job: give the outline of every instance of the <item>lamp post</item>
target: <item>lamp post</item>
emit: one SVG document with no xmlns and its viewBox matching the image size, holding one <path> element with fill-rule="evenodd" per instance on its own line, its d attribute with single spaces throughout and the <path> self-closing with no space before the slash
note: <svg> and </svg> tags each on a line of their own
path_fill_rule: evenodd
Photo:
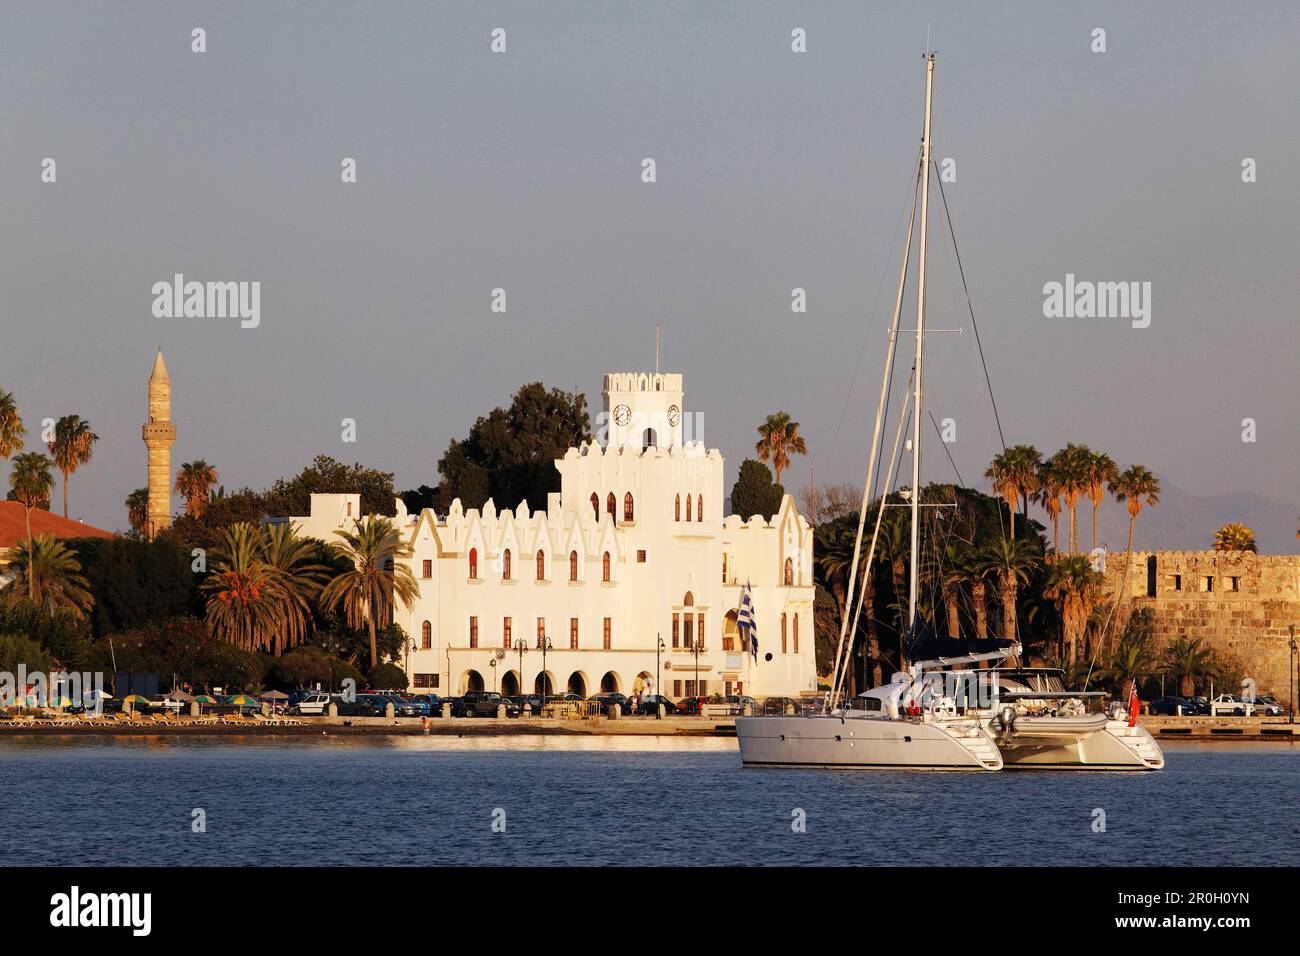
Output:
<svg viewBox="0 0 1300 956">
<path fill-rule="evenodd" d="M 658 720 L 663 711 L 660 707 L 659 701 L 663 699 L 663 684 L 659 684 L 659 657 L 667 647 L 663 642 L 663 636 L 655 632 L 654 659 L 654 694 L 655 698 L 654 719 Z"/>
<path fill-rule="evenodd" d="M 498 692 L 497 675 L 498 660 L 494 657 L 489 660 L 489 665 L 492 670 L 493 676 L 493 691 L 494 693 Z"/>
<path fill-rule="evenodd" d="M 546 702 L 547 681 L 546 660 L 547 653 L 552 647 L 552 643 L 550 638 L 543 634 L 538 637 L 537 644 L 537 648 L 543 652 L 543 664 L 542 671 L 540 675 L 541 687 L 541 704 L 544 709 Z"/>
<path fill-rule="evenodd" d="M 414 638 L 408 638 L 405 648 L 406 652 L 405 659 L 406 663 L 405 667 L 408 685 L 409 687 L 411 682 L 409 662 L 411 652 L 416 649 L 416 643 Z"/>
<path fill-rule="evenodd" d="M 1288 723 L 1295 724 L 1295 707 L 1296 703 L 1295 686 L 1297 645 L 1296 638 L 1296 626 L 1292 623 L 1289 627 L 1289 648 L 1291 657 L 1290 678 L 1290 697 L 1288 709 Z"/>
<path fill-rule="evenodd" d="M 519 661 L 519 666 L 518 693 L 521 695 L 525 694 L 523 678 L 522 662 L 523 656 L 529 649 L 528 643 L 522 637 L 516 639 L 511 646 L 513 650 L 518 651 Z"/>
<path fill-rule="evenodd" d="M 695 676 L 694 685 L 695 695 L 699 704 L 700 711 L 702 714 L 703 698 L 699 677 L 699 655 L 704 649 L 704 641 L 702 636 L 696 638 L 691 646 L 695 660 Z"/>
</svg>

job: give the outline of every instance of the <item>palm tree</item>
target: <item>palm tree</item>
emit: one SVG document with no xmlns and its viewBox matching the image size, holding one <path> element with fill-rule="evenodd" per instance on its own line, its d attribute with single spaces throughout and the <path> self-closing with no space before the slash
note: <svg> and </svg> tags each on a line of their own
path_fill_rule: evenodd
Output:
<svg viewBox="0 0 1300 956">
<path fill-rule="evenodd" d="M 21 588 L 26 588 L 30 600 L 46 605 L 51 615 L 59 608 L 69 609 L 79 618 L 85 616 L 93 605 L 93 598 L 75 551 L 69 549 L 53 535 L 41 534 L 32 541 L 21 542 L 17 556 L 7 565 L 7 570 L 13 577 L 6 590 L 16 592 Z"/>
<path fill-rule="evenodd" d="M 389 520 L 381 516 L 370 515 L 365 521 L 354 520 L 355 530 L 334 532 L 344 543 L 334 547 L 338 553 L 352 561 L 353 569 L 336 576 L 321 593 L 321 608 L 328 610 L 341 606 L 349 625 L 356 628 L 363 620 L 369 629 L 371 669 L 378 664 L 376 617 L 390 617 L 397 600 L 410 606 L 419 594 L 419 586 L 409 567 L 398 563 L 399 559 L 409 557 L 411 550 Z"/>
<path fill-rule="evenodd" d="M 984 477 L 992 481 L 994 493 L 1007 502 L 1010 514 L 1010 537 L 1014 539 L 1014 516 L 1017 508 L 1024 500 L 1026 511 L 1028 497 L 1036 491 L 1039 483 L 1040 453 L 1032 445 L 1018 445 L 1006 449 L 994 458 Z"/>
<path fill-rule="evenodd" d="M 176 475 L 175 491 L 185 499 L 187 515 L 197 518 L 201 517 L 209 502 L 212 486 L 218 482 L 218 472 L 201 458 L 191 463 L 184 463 Z"/>
<path fill-rule="evenodd" d="M 1139 642 L 1126 642 L 1117 647 L 1106 666 L 1101 669 L 1098 675 L 1100 680 L 1115 688 L 1124 688 L 1131 682 L 1140 682 L 1152 673 L 1156 666 L 1149 645 Z"/>
<path fill-rule="evenodd" d="M 1159 503 L 1160 485 L 1158 478 L 1144 467 L 1140 465 L 1132 465 L 1110 482 L 1109 490 L 1118 502 L 1126 502 L 1130 520 L 1127 551 L 1131 554 L 1133 548 L 1134 528 L 1136 518 L 1140 513 L 1144 505 L 1153 507 Z"/>
<path fill-rule="evenodd" d="M 285 626 L 287 598 L 283 590 L 280 575 L 262 559 L 263 543 L 257 527 L 242 521 L 224 530 L 220 543 L 215 547 L 212 571 L 200 585 L 200 590 L 206 594 L 206 619 L 213 635 L 246 650 L 260 650 L 277 646 L 279 634 Z"/>
<path fill-rule="evenodd" d="M 853 552 L 856 539 L 856 528 L 842 522 L 820 525 L 816 530 L 816 566 L 819 572 L 818 584 L 830 595 L 837 610 L 837 619 L 843 627 L 845 618 L 853 616 L 853 609 L 847 604 L 847 592 Z M 866 618 L 867 644 L 866 651 L 872 662 L 873 671 L 879 685 L 879 642 L 874 612 L 874 577 L 867 569 L 865 547 L 859 557 L 858 582 L 855 586 L 856 598 L 862 603 L 862 612 Z M 843 664 L 848 670 L 849 697 L 856 693 L 856 672 L 850 662 Z"/>
<path fill-rule="evenodd" d="M 1078 647 L 1082 640 L 1092 609 L 1102 584 L 1102 576 L 1092 569 L 1089 559 L 1079 554 L 1056 559 L 1049 573 L 1045 593 L 1054 599 L 1062 618 L 1065 644 L 1065 657 L 1072 665 L 1075 661 Z"/>
<path fill-rule="evenodd" d="M 312 622 L 312 602 L 323 587 L 330 569 L 317 560 L 317 542 L 312 539 L 299 537 L 290 523 L 267 526 L 263 542 L 263 560 L 273 573 L 282 596 L 283 627 L 275 632 L 273 654 L 278 657 L 287 649 L 302 643 Z"/>
<path fill-rule="evenodd" d="M 959 602 L 961 585 L 965 582 L 965 575 L 962 563 L 964 555 L 962 545 L 954 541 L 947 541 L 942 552 L 941 565 L 936 575 L 940 589 L 942 601 L 945 607 L 947 623 L 947 635 L 952 638 L 960 638 Z"/>
<path fill-rule="evenodd" d="M 50 459 L 41 453 L 33 452 L 19 455 L 13 459 L 13 468 L 10 475 L 10 498 L 23 504 L 26 530 L 26 539 L 29 567 L 34 565 L 33 543 L 31 531 L 30 514 L 32 507 L 48 507 L 54 483 Z M 35 600 L 32 577 L 28 576 L 28 596 L 30 600 Z"/>
<path fill-rule="evenodd" d="M 1041 464 L 1038 471 L 1038 485 L 1033 499 L 1043 507 L 1053 526 L 1053 554 L 1059 552 L 1059 521 L 1062 509 L 1061 499 L 1062 487 L 1054 458 Z"/>
<path fill-rule="evenodd" d="M 1216 531 L 1214 549 L 1218 551 L 1244 551 L 1257 552 L 1257 546 L 1253 530 L 1246 526 L 1238 523 L 1227 523 Z"/>
<path fill-rule="evenodd" d="M 15 451 L 21 451 L 24 446 L 23 437 L 26 432 L 12 394 L 0 388 L 0 459 L 8 459 Z"/>
<path fill-rule="evenodd" d="M 143 534 L 147 519 L 148 492 L 147 488 L 138 488 L 127 497 L 124 504 L 128 511 L 128 518 L 130 526 L 135 532 Z"/>
<path fill-rule="evenodd" d="M 1084 494 L 1088 487 L 1088 469 L 1092 453 L 1086 446 L 1068 443 L 1065 449 L 1058 451 L 1049 461 L 1053 482 L 1064 499 L 1066 509 L 1069 515 L 1068 549 L 1070 554 L 1076 553 L 1078 547 L 1076 511 L 1078 499 Z"/>
<path fill-rule="evenodd" d="M 996 553 L 990 548 L 973 547 L 967 551 L 963 565 L 970 588 L 975 614 L 976 637 L 980 639 L 988 638 L 987 598 L 989 581 L 997 582 L 1001 568 Z"/>
<path fill-rule="evenodd" d="M 1119 475 L 1117 465 L 1109 455 L 1103 452 L 1093 452 L 1089 451 L 1085 460 L 1086 492 L 1092 504 L 1092 549 L 1098 548 L 1098 527 L 1099 509 L 1108 485 L 1113 483 Z"/>
<path fill-rule="evenodd" d="M 1164 654 L 1164 670 L 1168 674 L 1180 680 L 1180 696 L 1188 697 L 1194 695 L 1197 678 L 1212 672 L 1214 659 L 1212 652 L 1203 646 L 1202 639 L 1198 638 L 1194 639 L 1183 637 L 1175 640 L 1168 645 Z"/>
<path fill-rule="evenodd" d="M 75 414 L 59 418 L 56 422 L 53 437 L 48 443 L 49 452 L 63 476 L 63 516 L 68 518 L 68 482 L 71 474 L 91 460 L 94 443 L 98 440 L 98 436 L 90 430 L 89 423 Z"/>
<path fill-rule="evenodd" d="M 1002 611 L 1002 638 L 1014 638 L 1017 634 L 1017 594 L 1020 587 L 1028 583 L 1040 561 L 1036 547 L 1027 540 L 1003 539 L 999 538 L 990 542 L 986 549 L 989 561 L 996 569 L 996 577 Z"/>
<path fill-rule="evenodd" d="M 756 446 L 756 452 L 763 463 L 771 463 L 775 473 L 775 484 L 780 484 L 782 471 L 789 463 L 789 455 L 794 454 L 807 455 L 806 441 L 799 434 L 799 423 L 793 421 L 787 412 L 779 412 L 768 416 L 764 424 L 759 426 L 757 430 L 761 437 Z"/>
</svg>

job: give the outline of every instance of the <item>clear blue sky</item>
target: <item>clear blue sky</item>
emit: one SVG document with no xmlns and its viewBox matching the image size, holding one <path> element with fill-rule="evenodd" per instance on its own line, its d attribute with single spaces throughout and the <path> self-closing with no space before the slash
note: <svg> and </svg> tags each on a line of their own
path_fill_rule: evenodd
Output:
<svg viewBox="0 0 1300 956">
<path fill-rule="evenodd" d="M 1008 440 L 1053 450 L 1071 439 L 1108 450 L 1123 466 L 1137 460 L 1192 495 L 1251 493 L 1294 503 L 1300 459 L 1297 304 L 1300 7 L 1292 3 L 462 3 L 4 4 L 0 19 L 0 388 L 14 392 L 27 421 L 77 412 L 102 436 L 92 463 L 72 481 L 73 514 L 105 528 L 125 526 L 124 496 L 144 482 L 145 387 L 155 347 L 162 344 L 174 384 L 175 465 L 202 456 L 230 487 L 262 487 L 322 453 L 395 471 L 398 488 L 436 482 L 435 462 L 450 440 L 526 380 L 585 390 L 597 407 L 601 372 L 652 367 L 655 322 L 663 323 L 663 368 L 685 374 L 687 409 L 704 413 L 705 440 L 727 455 L 729 482 L 764 413 L 785 408 L 803 425 L 819 480 L 861 480 L 893 274 L 888 257 L 919 135 L 926 23 L 938 51 L 936 153 L 957 159 L 957 181 L 947 187 Z M 930 408 L 959 424 L 953 456 L 970 484 L 995 450 L 970 332 L 931 341 Z M 150 286 L 178 271 L 193 279 L 261 281 L 261 327 L 242 331 L 235 320 L 155 319 Z M 1042 318 L 1043 284 L 1064 277 L 1152 282 L 1152 324 Z M 931 323 L 966 326 L 950 253 L 934 248 Z M 832 438 L 881 276 L 886 286 L 845 427 L 830 458 Z M 341 158 L 357 158 L 359 183 L 340 183 Z M 790 313 L 790 289 L 807 289 L 808 314 Z M 790 53 L 792 28 L 807 29 L 808 53 Z M 507 54 L 488 51 L 493 27 L 507 30 Z M 206 28 L 208 53 L 189 52 L 193 27 Z M 507 314 L 489 311 L 491 289 L 507 289 Z M 340 442 L 342 418 L 358 420 L 357 444 Z M 57 160 L 57 184 L 40 183 L 42 158 Z M 658 183 L 640 182 L 640 161 L 656 158 Z M 1258 160 L 1258 183 L 1241 182 L 1242 158 Z M 1107 30 L 1107 53 L 1090 52 L 1092 28 Z M 1258 442 L 1239 440 L 1244 417 L 1257 419 Z M 797 461 L 789 487 L 806 481 L 807 461 Z M 951 477 L 936 451 L 933 478 Z"/>
</svg>

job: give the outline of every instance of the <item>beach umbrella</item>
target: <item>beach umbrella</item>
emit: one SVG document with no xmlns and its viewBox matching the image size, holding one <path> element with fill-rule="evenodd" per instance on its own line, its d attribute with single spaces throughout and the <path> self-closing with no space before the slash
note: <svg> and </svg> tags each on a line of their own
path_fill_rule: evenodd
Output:
<svg viewBox="0 0 1300 956">
<path fill-rule="evenodd" d="M 227 703 L 240 706 L 256 706 L 258 702 L 253 698 L 245 694 L 236 694 L 227 698 Z"/>
<path fill-rule="evenodd" d="M 266 701 L 279 701 L 288 700 L 289 695 L 283 692 L 276 690 L 271 690 L 259 695 L 259 700 Z"/>
<path fill-rule="evenodd" d="M 147 705 L 151 702 L 145 697 L 138 694 L 132 694 L 122 699 L 124 704 L 129 703 L 133 705 Z"/>
<path fill-rule="evenodd" d="M 18 695 L 4 705 L 7 707 L 32 707 L 36 706 L 34 700 L 29 695 Z"/>
<path fill-rule="evenodd" d="M 212 704 L 213 703 L 219 703 L 215 698 L 204 694 L 194 696 L 193 700 L 200 703 Z"/>
<path fill-rule="evenodd" d="M 70 698 L 65 695 L 59 695 L 50 699 L 49 706 L 56 707 L 65 707 L 72 706 L 74 702 Z"/>
<path fill-rule="evenodd" d="M 167 699 L 183 702 L 190 702 L 195 700 L 196 698 L 189 694 L 179 689 L 175 689 L 163 696 Z"/>
</svg>

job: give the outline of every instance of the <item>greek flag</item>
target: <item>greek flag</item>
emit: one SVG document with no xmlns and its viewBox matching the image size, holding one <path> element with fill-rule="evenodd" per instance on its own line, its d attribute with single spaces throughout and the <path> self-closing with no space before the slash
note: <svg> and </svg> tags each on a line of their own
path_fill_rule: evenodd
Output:
<svg viewBox="0 0 1300 956">
<path fill-rule="evenodd" d="M 757 661 L 758 651 L 757 626 L 754 611 L 751 586 L 747 581 L 741 600 L 737 617 L 737 626 L 748 641 L 751 653 Z"/>
</svg>

